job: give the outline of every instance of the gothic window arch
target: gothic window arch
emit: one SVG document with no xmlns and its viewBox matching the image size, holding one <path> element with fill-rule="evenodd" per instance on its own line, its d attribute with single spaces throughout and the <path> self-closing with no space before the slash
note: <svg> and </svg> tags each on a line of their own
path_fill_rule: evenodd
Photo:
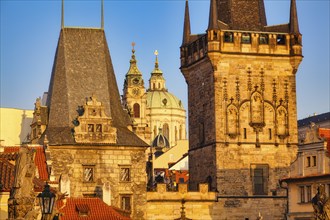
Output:
<svg viewBox="0 0 330 220">
<path fill-rule="evenodd" d="M 140 105 L 137 103 L 136 102 L 133 106 L 134 117 L 137 118 L 141 117 L 140 116 Z"/>
</svg>

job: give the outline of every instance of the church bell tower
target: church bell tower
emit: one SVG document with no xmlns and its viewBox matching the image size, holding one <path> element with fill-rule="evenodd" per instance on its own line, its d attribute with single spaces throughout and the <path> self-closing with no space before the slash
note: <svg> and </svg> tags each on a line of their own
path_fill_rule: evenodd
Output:
<svg viewBox="0 0 330 220">
<path fill-rule="evenodd" d="M 216 207 L 220 214 L 217 219 L 255 219 L 259 211 L 266 210 L 265 219 L 281 219 L 285 212 L 286 203 L 285 190 L 279 187 L 278 181 L 288 174 L 290 163 L 296 158 L 297 144 L 296 79 L 296 75 L 299 65 L 302 60 L 302 37 L 299 31 L 297 12 L 295 0 L 291 0 L 289 24 L 267 26 L 265 9 L 263 0 L 210 0 L 210 7 L 208 28 L 204 34 L 191 34 L 188 1 L 186 1 L 182 44 L 180 48 L 181 70 L 188 85 L 189 131 L 189 155 L 190 189 L 196 189 L 199 182 L 209 182 L 211 190 L 218 191 L 218 200 Z"/>
</svg>

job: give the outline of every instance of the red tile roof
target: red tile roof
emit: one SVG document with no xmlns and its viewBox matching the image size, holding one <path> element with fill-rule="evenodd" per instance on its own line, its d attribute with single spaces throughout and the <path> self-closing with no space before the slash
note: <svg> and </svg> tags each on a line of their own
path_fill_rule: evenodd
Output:
<svg viewBox="0 0 330 220">
<path fill-rule="evenodd" d="M 9 162 L 8 160 L 0 158 L 0 182 L 1 186 L 0 187 L 0 191 L 2 191 L 9 192 L 14 183 L 14 165 Z"/>
<path fill-rule="evenodd" d="M 30 146 L 27 148 L 31 149 L 35 149 L 36 150 L 35 161 L 35 165 L 37 166 L 39 175 L 39 179 L 44 180 L 48 180 L 48 173 L 46 164 L 46 160 L 45 153 L 43 147 L 44 146 Z M 0 153 L 0 155 L 3 154 L 18 153 L 20 147 L 4 147 L 4 152 L 2 153 Z"/>
<path fill-rule="evenodd" d="M 5 159 L 9 161 L 15 161 L 18 155 L 18 152 L 13 152 L 9 153 L 0 153 L 0 159 Z"/>
<path fill-rule="evenodd" d="M 77 220 L 81 219 L 88 220 L 130 220 L 130 218 L 122 215 L 113 207 L 109 206 L 100 199 L 98 198 L 67 198 L 64 204 L 62 200 L 57 203 L 57 207 L 60 213 L 62 213 L 61 220 Z"/>
<path fill-rule="evenodd" d="M 325 138 L 327 141 L 327 146 L 328 152 L 330 155 L 330 129 L 328 128 L 319 128 L 319 133 L 320 137 Z"/>
</svg>

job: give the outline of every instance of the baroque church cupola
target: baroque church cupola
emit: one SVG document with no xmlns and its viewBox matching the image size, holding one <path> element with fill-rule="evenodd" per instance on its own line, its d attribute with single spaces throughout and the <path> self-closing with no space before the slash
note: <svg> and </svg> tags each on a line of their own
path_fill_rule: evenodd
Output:
<svg viewBox="0 0 330 220">
<path fill-rule="evenodd" d="M 164 75 L 162 71 L 159 67 L 158 54 L 157 49 L 155 52 L 155 63 L 149 81 L 149 87 L 146 92 L 145 89 L 142 74 L 138 68 L 135 56 L 134 43 L 133 45 L 132 56 L 129 69 L 125 77 L 122 100 L 124 107 L 131 117 L 133 124 L 133 131 L 143 140 L 151 144 L 153 140 L 158 134 L 158 130 L 161 128 L 165 137 L 169 140 L 170 146 L 174 146 L 178 140 L 186 140 L 186 112 L 181 101 L 174 95 L 167 90 Z"/>
<path fill-rule="evenodd" d="M 154 53 L 156 57 L 155 61 L 155 65 L 154 69 L 151 73 L 151 76 L 149 80 L 149 91 L 155 90 L 162 91 L 167 91 L 165 84 L 165 80 L 163 76 L 163 72 L 159 69 L 158 55 L 158 51 L 156 50 Z"/>
</svg>

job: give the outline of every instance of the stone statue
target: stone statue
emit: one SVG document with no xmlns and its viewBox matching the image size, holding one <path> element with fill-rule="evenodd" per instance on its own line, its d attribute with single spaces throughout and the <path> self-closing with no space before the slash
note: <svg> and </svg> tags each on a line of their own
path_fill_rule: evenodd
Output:
<svg viewBox="0 0 330 220">
<path fill-rule="evenodd" d="M 318 190 L 317 194 L 313 197 L 312 201 L 313 209 L 314 207 L 314 212 L 316 219 L 317 220 L 330 220 L 330 201 L 325 192 L 324 185 L 320 184 L 317 190 Z"/>
<path fill-rule="evenodd" d="M 34 162 L 34 156 L 35 152 L 33 149 L 29 149 L 25 146 L 21 146 L 18 157 L 15 163 L 15 174 L 14 172 L 15 177 L 13 187 L 11 191 L 9 200 L 8 201 L 8 219 L 33 219 L 35 215 L 34 207 L 35 197 L 33 190 L 34 185 L 33 180 L 35 176 L 35 172 L 36 168 Z"/>
</svg>

